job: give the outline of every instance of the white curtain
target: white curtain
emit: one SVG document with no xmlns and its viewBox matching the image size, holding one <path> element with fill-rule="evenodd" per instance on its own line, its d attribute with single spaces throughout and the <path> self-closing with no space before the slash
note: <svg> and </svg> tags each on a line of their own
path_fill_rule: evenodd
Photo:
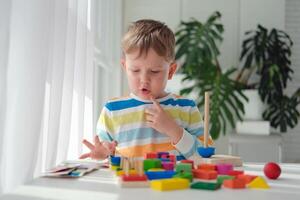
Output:
<svg viewBox="0 0 300 200">
<path fill-rule="evenodd" d="M 120 95 L 120 79 L 121 75 L 117 61 L 121 55 L 117 47 L 120 40 L 121 28 L 121 0 L 112 1 L 106 0 L 97 1 L 87 0 L 0 0 L 0 122 L 0 193 L 11 191 L 15 187 L 32 179 L 46 169 L 54 166 L 62 161 L 69 159 L 76 159 L 82 153 L 83 149 L 81 142 L 83 138 L 91 139 L 95 131 L 95 127 L 100 108 L 108 96 Z M 105 48 L 101 41 L 111 41 L 111 43 L 105 43 Z M 113 82 L 111 89 L 109 81 Z M 113 34 L 108 33 L 113 30 Z"/>
</svg>

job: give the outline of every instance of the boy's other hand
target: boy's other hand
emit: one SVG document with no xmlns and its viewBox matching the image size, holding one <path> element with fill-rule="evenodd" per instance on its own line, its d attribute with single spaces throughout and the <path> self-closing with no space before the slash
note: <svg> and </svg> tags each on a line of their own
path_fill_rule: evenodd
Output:
<svg viewBox="0 0 300 200">
<path fill-rule="evenodd" d="M 94 144 L 93 144 L 88 141 L 84 139 L 83 142 L 90 150 L 90 153 L 86 153 L 80 156 L 80 159 L 82 159 L 90 157 L 90 158 L 98 160 L 107 158 L 109 155 L 114 154 L 117 143 L 115 141 L 111 142 L 101 142 L 98 137 L 99 136 L 95 136 L 94 140 Z"/>
<path fill-rule="evenodd" d="M 183 134 L 183 129 L 176 122 L 172 117 L 168 115 L 156 100 L 152 97 L 151 96 L 151 100 L 153 103 L 153 107 L 145 110 L 146 117 L 146 121 L 147 125 L 157 130 L 157 131 L 167 135 L 171 138 L 172 143 L 176 144 L 181 138 Z"/>
</svg>

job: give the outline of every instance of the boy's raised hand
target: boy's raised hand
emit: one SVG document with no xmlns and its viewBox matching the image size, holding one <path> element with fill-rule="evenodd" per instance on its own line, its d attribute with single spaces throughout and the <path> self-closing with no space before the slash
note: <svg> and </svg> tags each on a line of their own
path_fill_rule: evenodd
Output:
<svg viewBox="0 0 300 200">
<path fill-rule="evenodd" d="M 180 127 L 172 117 L 168 115 L 156 100 L 152 97 L 151 96 L 151 100 L 153 103 L 153 107 L 151 108 L 147 108 L 145 111 L 146 117 L 146 121 L 147 125 L 155 129 L 159 132 L 168 135 L 171 139 L 172 143 L 176 144 L 180 139 L 182 137 L 183 131 L 182 127 Z"/>
<path fill-rule="evenodd" d="M 86 153 L 80 156 L 80 159 L 88 158 L 89 157 L 93 159 L 98 159 L 96 160 L 104 159 L 108 156 L 112 154 L 114 154 L 116 145 L 117 145 L 116 141 L 110 142 L 101 142 L 98 137 L 99 136 L 95 136 L 94 140 L 94 144 L 93 144 L 88 141 L 84 139 L 83 142 L 90 150 L 90 153 Z"/>
</svg>

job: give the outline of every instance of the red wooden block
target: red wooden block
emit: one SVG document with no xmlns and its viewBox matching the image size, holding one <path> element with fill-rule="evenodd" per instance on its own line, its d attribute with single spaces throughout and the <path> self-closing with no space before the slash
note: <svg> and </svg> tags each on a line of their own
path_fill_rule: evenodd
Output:
<svg viewBox="0 0 300 200">
<path fill-rule="evenodd" d="M 208 170 L 194 169 L 196 170 L 192 170 L 193 174 L 193 176 L 196 178 L 209 180 L 218 178 L 217 177 L 217 172 L 212 170 Z"/>
<path fill-rule="evenodd" d="M 247 184 L 251 182 L 253 181 L 251 180 L 253 180 L 258 176 L 252 175 L 241 174 L 237 175 L 238 180 L 239 179 L 243 179 L 245 182 Z"/>
<path fill-rule="evenodd" d="M 194 161 L 192 160 L 182 160 L 179 162 L 184 163 L 190 163 L 192 165 L 192 169 L 194 169 Z"/>
<path fill-rule="evenodd" d="M 244 174 L 244 171 L 236 170 L 232 170 L 228 172 L 228 175 L 231 176 L 237 177 L 239 175 Z"/>
<path fill-rule="evenodd" d="M 212 164 L 207 164 L 203 163 L 205 164 L 199 164 L 197 167 L 197 169 L 206 170 L 211 170 L 216 171 L 216 165 Z"/>
<path fill-rule="evenodd" d="M 147 153 L 145 157 L 145 159 L 153 159 L 157 158 L 157 153 L 151 152 L 152 153 Z"/>
<path fill-rule="evenodd" d="M 147 180 L 147 176 L 145 175 L 141 175 L 135 174 L 133 175 L 127 175 L 129 176 L 123 175 L 122 177 L 122 181 L 145 181 Z"/>
<path fill-rule="evenodd" d="M 239 179 L 235 178 L 237 179 L 228 180 L 224 180 L 223 182 L 223 186 L 227 188 L 236 189 L 241 189 L 246 187 L 246 184 L 244 180 L 243 179 Z"/>
</svg>

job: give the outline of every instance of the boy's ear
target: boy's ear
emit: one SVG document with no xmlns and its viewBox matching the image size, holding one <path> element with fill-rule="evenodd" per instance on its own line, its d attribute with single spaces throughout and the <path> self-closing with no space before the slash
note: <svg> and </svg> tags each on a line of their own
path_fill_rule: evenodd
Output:
<svg viewBox="0 0 300 200">
<path fill-rule="evenodd" d="M 175 62 L 171 63 L 170 66 L 168 76 L 168 80 L 171 80 L 177 69 L 177 63 Z"/>
<path fill-rule="evenodd" d="M 123 71 L 124 70 L 126 70 L 126 62 L 125 58 L 121 58 L 121 63 Z"/>
</svg>

